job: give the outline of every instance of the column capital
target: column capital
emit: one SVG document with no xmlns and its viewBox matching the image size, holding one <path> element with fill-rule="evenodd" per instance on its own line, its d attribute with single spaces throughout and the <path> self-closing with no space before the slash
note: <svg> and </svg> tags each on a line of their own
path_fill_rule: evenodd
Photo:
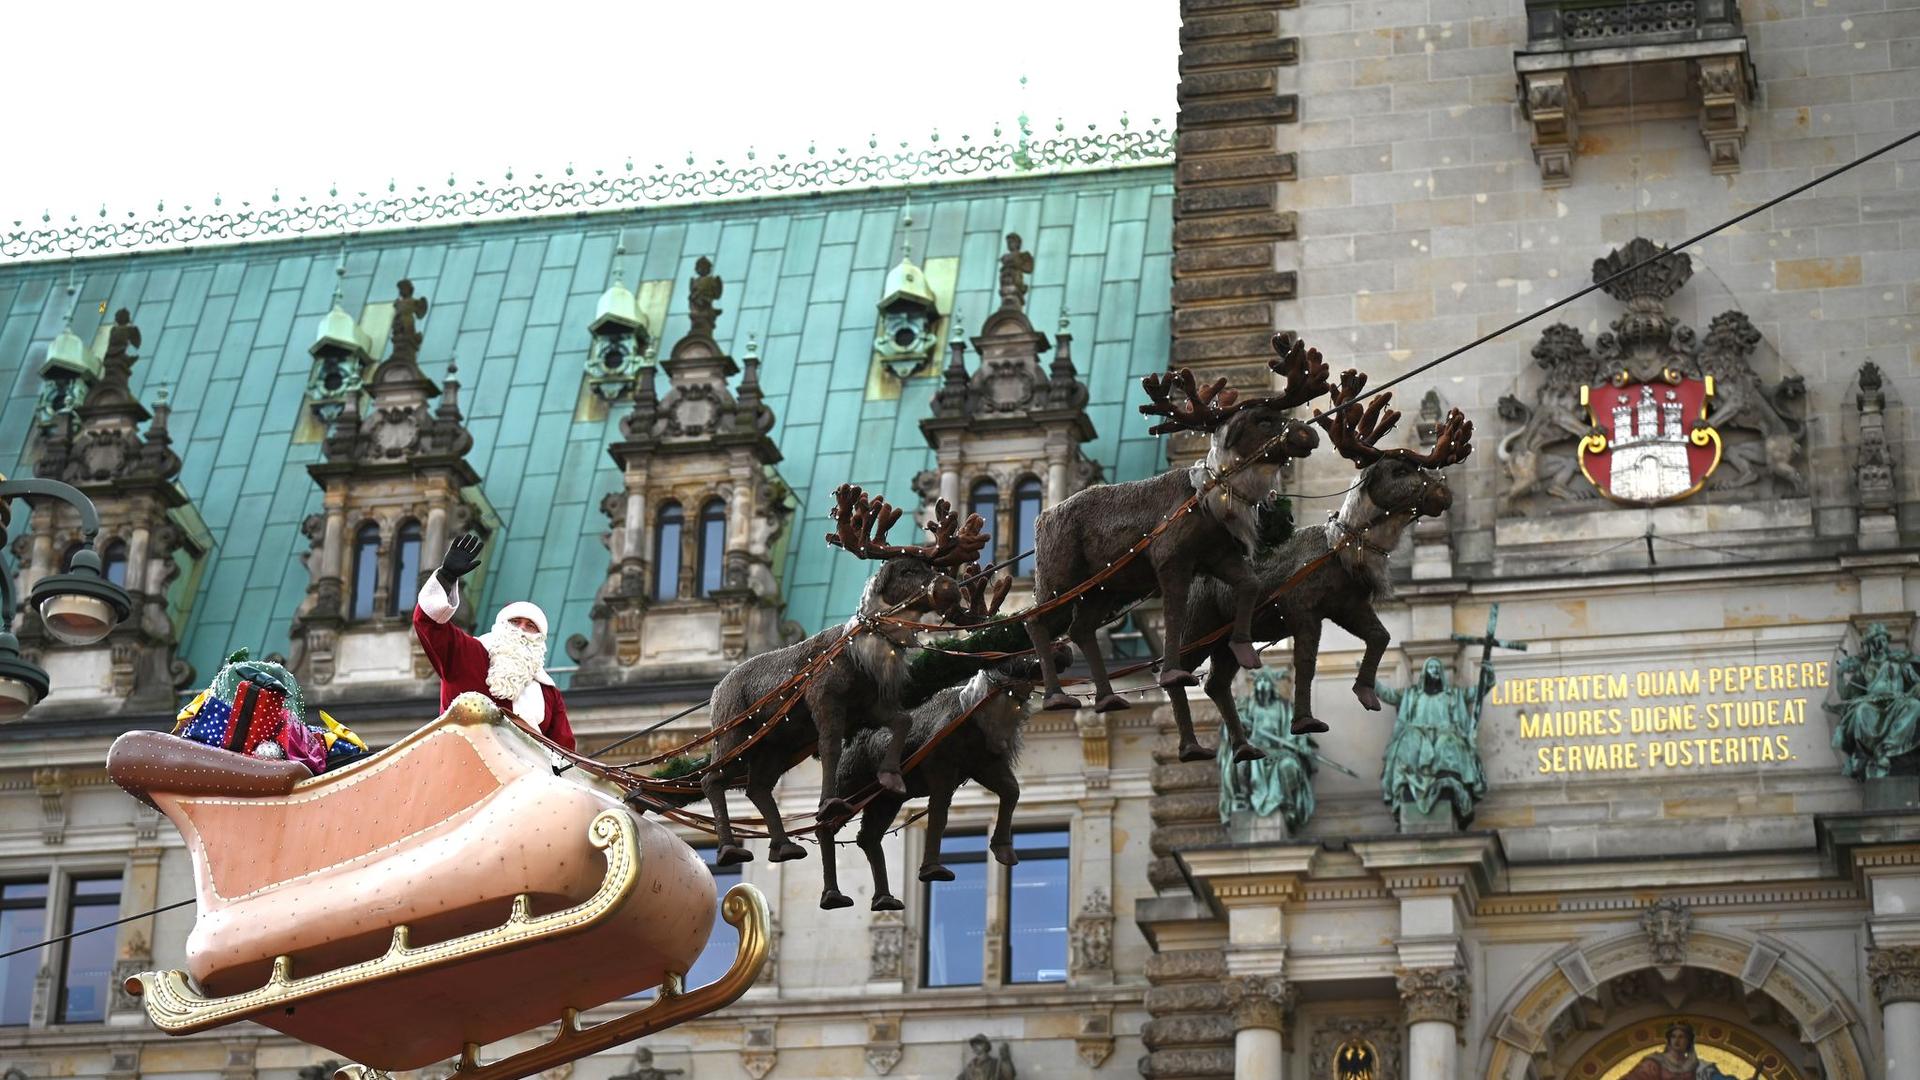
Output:
<svg viewBox="0 0 1920 1080">
<path fill-rule="evenodd" d="M 1401 968 L 1396 972 L 1398 989 L 1402 999 L 1405 1021 L 1409 1025 L 1427 1022 L 1445 1023 L 1458 1029 L 1464 1029 L 1469 1013 L 1471 986 L 1466 969 L 1459 967 L 1438 968 Z"/>
<path fill-rule="evenodd" d="M 1296 999 L 1296 988 L 1279 975 L 1243 975 L 1227 977 L 1221 985 L 1236 1031 L 1254 1028 L 1284 1032 Z"/>
<path fill-rule="evenodd" d="M 1869 947 L 1867 971 L 1876 998 L 1882 1006 L 1903 1002 L 1920 1002 L 1920 946 L 1905 945 L 1901 946 Z"/>
</svg>

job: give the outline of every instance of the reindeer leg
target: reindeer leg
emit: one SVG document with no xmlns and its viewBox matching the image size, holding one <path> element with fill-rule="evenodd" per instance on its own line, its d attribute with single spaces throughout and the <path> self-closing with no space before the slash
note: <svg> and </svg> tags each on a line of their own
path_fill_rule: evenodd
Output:
<svg viewBox="0 0 1920 1080">
<path fill-rule="evenodd" d="M 1194 731 L 1189 703 L 1184 687 L 1177 685 L 1166 689 L 1172 708 L 1179 736 L 1178 758 L 1183 762 L 1214 759 L 1216 751 L 1200 744 Z"/>
<path fill-rule="evenodd" d="M 1019 861 L 1014 849 L 1011 830 L 1014 812 L 1020 795 L 1020 784 L 1005 759 L 996 759 L 974 777 L 982 787 L 996 795 L 999 799 L 994 827 L 989 837 L 989 849 L 997 861 L 1004 865 L 1013 866 Z"/>
<path fill-rule="evenodd" d="M 1291 727 L 1292 734 L 1301 735 L 1321 733 L 1330 730 L 1327 724 L 1313 717 L 1311 703 L 1311 688 L 1317 664 L 1317 657 L 1321 633 L 1321 625 L 1317 617 L 1307 617 L 1299 620 L 1294 632 L 1294 652 L 1295 714 Z"/>
<path fill-rule="evenodd" d="M 1054 662 L 1052 642 L 1037 619 L 1031 619 L 1024 623 L 1043 673 L 1045 693 L 1043 709 L 1050 711 L 1068 711 L 1079 708 L 1079 700 L 1064 692 L 1061 686 Z"/>
<path fill-rule="evenodd" d="M 870 908 L 874 911 L 904 911 L 904 902 L 891 894 L 883 844 L 886 829 L 894 819 L 903 803 L 901 799 L 882 795 L 869 804 L 864 812 L 857 840 L 858 845 L 867 856 L 873 881 L 874 893 Z"/>
<path fill-rule="evenodd" d="M 1077 608 L 1070 632 L 1072 639 L 1086 660 L 1096 693 L 1095 711 L 1102 713 L 1130 709 L 1130 701 L 1112 691 L 1109 676 L 1102 658 L 1090 605 Z"/>
<path fill-rule="evenodd" d="M 939 862 L 940 848 L 947 822 L 949 809 L 955 786 L 942 780 L 936 786 L 930 783 L 931 788 L 927 814 L 926 845 L 918 877 L 921 882 L 950 881 L 955 879 L 954 873 Z"/>
<path fill-rule="evenodd" d="M 1363 605 L 1359 609 L 1333 616 L 1333 622 L 1363 640 L 1365 650 L 1357 672 L 1353 689 L 1357 699 L 1368 711 L 1380 711 L 1381 703 L 1375 691 L 1378 666 L 1390 641 L 1390 635 L 1370 606 Z"/>
<path fill-rule="evenodd" d="M 746 794 L 766 823 L 769 835 L 769 861 L 780 862 L 805 858 L 805 849 L 790 839 L 785 830 L 774 793 L 774 788 L 781 774 L 781 763 L 770 753 L 758 753 L 750 763 Z"/>
<path fill-rule="evenodd" d="M 1182 665 L 1185 646 L 1185 616 L 1192 568 L 1186 565 L 1171 563 L 1154 567 L 1164 599 L 1163 610 L 1166 639 L 1165 654 L 1157 682 L 1163 688 L 1198 685 L 1198 680 Z"/>
<path fill-rule="evenodd" d="M 1205 693 L 1215 704 L 1221 714 L 1225 733 L 1224 743 L 1230 743 L 1234 749 L 1234 761 L 1247 762 L 1266 758 L 1266 752 L 1248 742 L 1231 693 L 1232 682 L 1238 670 L 1216 651 L 1205 685 Z"/>
<path fill-rule="evenodd" d="M 1240 667 L 1246 669 L 1257 669 L 1263 666 L 1259 653 L 1252 641 L 1252 620 L 1263 591 L 1259 580 L 1245 560 L 1236 557 L 1224 557 L 1214 569 L 1214 575 L 1231 587 L 1236 599 L 1234 617 L 1229 643 L 1233 658 Z"/>
<path fill-rule="evenodd" d="M 822 786 L 816 821 L 843 824 L 853 816 L 854 809 L 837 787 L 838 765 L 847 731 L 844 714 L 845 706 L 828 693 L 810 693 L 808 703 L 816 722 L 817 752 L 822 768 Z"/>
<path fill-rule="evenodd" d="M 737 843 L 731 826 L 727 802 L 727 783 L 723 767 L 709 769 L 701 778 L 701 788 L 710 805 L 714 819 L 717 845 L 715 862 L 723 867 L 753 860 L 751 851 Z M 725 755 L 717 745 L 711 760 L 717 761 Z"/>
<path fill-rule="evenodd" d="M 883 789 L 896 795 L 904 795 L 906 790 L 901 772 L 902 750 L 906 742 L 911 722 L 911 715 L 903 709 L 895 709 L 887 727 L 891 736 L 878 769 L 876 779 Z"/>
<path fill-rule="evenodd" d="M 853 900 L 842 893 L 838 887 L 836 842 L 838 829 L 825 823 L 819 823 L 816 832 L 821 851 L 823 884 L 820 907 L 826 911 L 852 906 Z"/>
</svg>

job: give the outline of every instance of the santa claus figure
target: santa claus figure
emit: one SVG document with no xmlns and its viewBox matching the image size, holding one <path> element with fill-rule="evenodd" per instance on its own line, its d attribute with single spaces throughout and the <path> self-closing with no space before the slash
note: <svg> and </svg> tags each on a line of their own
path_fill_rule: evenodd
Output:
<svg viewBox="0 0 1920 1080">
<path fill-rule="evenodd" d="M 414 630 L 441 683 L 441 706 L 443 710 L 462 692 L 481 692 L 559 745 L 573 751 L 575 743 L 560 692 L 545 669 L 547 618 L 538 606 L 525 601 L 511 603 L 501 609 L 490 632 L 476 638 L 450 623 L 459 603 L 459 579 L 478 567 L 483 541 L 471 533 L 452 542 L 441 565 L 422 586 L 413 614 Z"/>
</svg>

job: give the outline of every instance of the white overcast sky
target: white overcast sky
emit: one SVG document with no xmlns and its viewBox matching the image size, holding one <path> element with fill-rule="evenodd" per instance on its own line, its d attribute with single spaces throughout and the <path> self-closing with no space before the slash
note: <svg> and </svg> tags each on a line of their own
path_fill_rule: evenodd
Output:
<svg viewBox="0 0 1920 1080">
<path fill-rule="evenodd" d="M 443 190 L 449 172 L 463 185 L 547 172 L 682 164 L 686 154 L 737 161 L 750 145 L 763 153 L 863 145 L 871 131 L 888 147 L 969 133 L 981 139 L 1025 109 L 1040 134 L 1051 134 L 1056 115 L 1081 132 L 1089 122 L 1112 128 L 1124 110 L 1136 126 L 1173 121 L 1178 10 L 1173 0 L 970 0 L 956 4 L 860 0 L 576 3 L 561 0 L 407 5 L 270 1 L 247 4 L 0 4 L 0 39 L 10 43 L 0 76 L 0 139 L 9 167 L 0 172 L 0 230 L 50 212 L 96 222 L 103 202 L 114 219 L 208 206 L 217 192 L 226 211 L 263 203 L 277 187 L 284 198 L 383 190 L 389 180 Z"/>
</svg>

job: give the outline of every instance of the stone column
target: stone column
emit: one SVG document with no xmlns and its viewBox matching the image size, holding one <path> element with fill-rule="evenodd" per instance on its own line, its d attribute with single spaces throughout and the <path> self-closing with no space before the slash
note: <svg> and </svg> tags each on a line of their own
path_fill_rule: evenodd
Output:
<svg viewBox="0 0 1920 1080">
<path fill-rule="evenodd" d="M 1883 1074 L 1888 1080 L 1920 1080 L 1920 945 L 1869 948 L 1868 975 L 1882 1010 L 1882 1030 L 1885 1062 Z"/>
<path fill-rule="evenodd" d="M 138 526 L 132 530 L 128 540 L 125 587 L 128 592 L 136 594 L 146 590 L 149 578 L 148 567 L 148 555 L 151 539 L 151 530 L 145 526 Z"/>
<path fill-rule="evenodd" d="M 1470 985 L 1466 971 L 1458 967 L 1399 969 L 1398 988 L 1403 1001 L 1404 1019 L 1409 1031 L 1409 1051 L 1408 1080 L 1455 1080 L 1457 1065 L 1457 1041 L 1467 1019 L 1470 1001 Z"/>
<path fill-rule="evenodd" d="M 1234 1080 L 1283 1080 L 1285 1072 L 1285 1033 L 1295 997 L 1295 989 L 1278 975 L 1246 975 L 1231 977 L 1224 982 L 1223 991 L 1235 1028 L 1234 1055 Z"/>
</svg>

